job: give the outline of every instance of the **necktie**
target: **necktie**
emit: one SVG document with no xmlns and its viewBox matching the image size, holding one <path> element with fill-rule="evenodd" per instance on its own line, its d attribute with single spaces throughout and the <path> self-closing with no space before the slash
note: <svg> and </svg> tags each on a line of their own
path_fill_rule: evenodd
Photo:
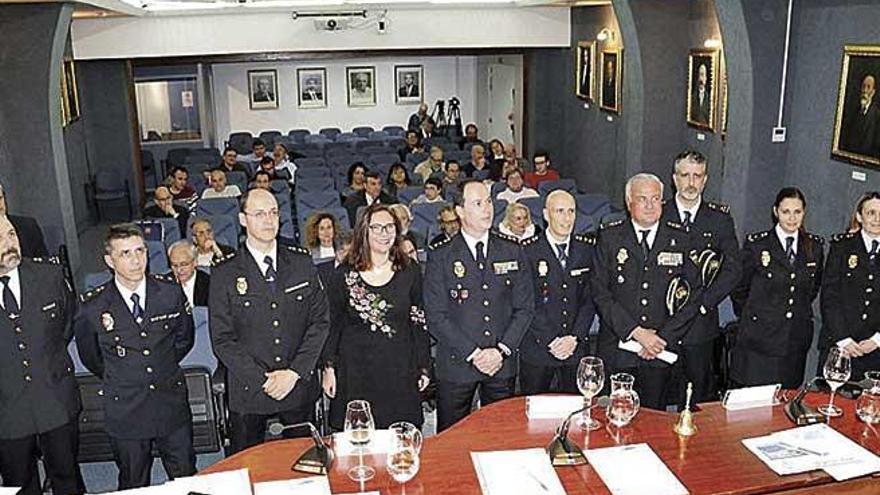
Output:
<svg viewBox="0 0 880 495">
<path fill-rule="evenodd" d="M 265 279 L 268 284 L 274 289 L 277 274 L 274 266 L 272 257 L 267 255 L 264 259 L 264 263 L 268 266 L 265 273 Z"/>
<path fill-rule="evenodd" d="M 644 261 L 646 265 L 648 260 L 650 249 L 647 239 L 650 231 L 648 230 L 639 230 L 641 238 L 640 241 L 640 245 Z"/>
<path fill-rule="evenodd" d="M 479 266 L 479 269 L 482 270 L 484 269 L 486 259 L 484 249 L 484 243 L 481 241 L 477 242 L 475 247 L 476 249 L 476 260 Z"/>
<path fill-rule="evenodd" d="M 557 244 L 558 258 L 563 270 L 566 266 L 567 260 L 566 247 L 567 249 L 567 243 L 561 243 Z"/>
<path fill-rule="evenodd" d="M 143 321 L 144 315 L 144 310 L 140 303 L 140 297 L 137 293 L 133 293 L 130 297 L 133 304 L 132 309 L 132 314 L 137 323 L 139 324 Z"/>
<path fill-rule="evenodd" d="M 9 285 L 10 280 L 10 276 L 1 276 L 0 281 L 4 286 L 2 295 L 4 308 L 10 319 L 14 319 L 19 313 L 19 306 Z"/>
<path fill-rule="evenodd" d="M 682 223 L 682 224 L 685 228 L 689 227 L 689 226 L 691 222 L 691 212 L 689 211 L 685 211 L 684 214 L 684 219 Z"/>
<path fill-rule="evenodd" d="M 795 238 L 792 236 L 788 236 L 786 239 L 786 256 L 788 260 L 790 265 L 794 265 L 795 259 L 795 252 L 793 247 Z"/>
</svg>

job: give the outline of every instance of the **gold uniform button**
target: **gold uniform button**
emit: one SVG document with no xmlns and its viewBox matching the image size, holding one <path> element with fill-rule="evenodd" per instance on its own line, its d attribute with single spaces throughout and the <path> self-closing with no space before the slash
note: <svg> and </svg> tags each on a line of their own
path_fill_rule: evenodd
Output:
<svg viewBox="0 0 880 495">
<path fill-rule="evenodd" d="M 274 344 L 276 345 L 280 345 L 281 344 L 281 340 L 279 338 L 275 338 L 274 340 Z"/>
<path fill-rule="evenodd" d="M 148 374 L 153 373 L 153 368 L 149 366 L 147 366 L 146 369 L 145 369 Z"/>
<path fill-rule="evenodd" d="M 648 302 L 649 301 L 645 298 L 644 298 L 640 300 L 640 304 L 643 306 L 647 306 Z"/>
<path fill-rule="evenodd" d="M 169 328 L 169 325 L 167 324 L 166 324 L 162 327 L 166 330 L 170 329 Z"/>
<path fill-rule="evenodd" d="M 567 297 L 563 297 L 562 300 L 563 303 L 567 303 L 568 302 L 568 298 Z"/>
<path fill-rule="evenodd" d="M 27 382 L 31 382 L 32 380 L 31 374 L 30 376 L 29 374 L 24 376 L 24 380 Z"/>
<path fill-rule="evenodd" d="M 148 349 L 144 349 L 143 351 L 143 355 L 145 356 L 149 356 L 150 354 L 150 350 Z"/>
<path fill-rule="evenodd" d="M 872 293 L 873 291 L 874 290 L 870 287 L 869 287 L 865 289 L 865 292 L 868 293 Z"/>
<path fill-rule="evenodd" d="M 245 307 L 250 307 L 251 304 L 250 301 L 245 301 L 244 304 Z"/>
<path fill-rule="evenodd" d="M 562 285 L 562 289 L 567 289 L 567 284 L 563 283 Z"/>
<path fill-rule="evenodd" d="M 145 332 L 141 332 L 140 335 L 143 338 L 145 338 L 149 335 Z"/>
<path fill-rule="evenodd" d="M 19 342 L 18 345 L 18 349 L 20 350 L 24 350 L 28 347 L 23 342 Z"/>
<path fill-rule="evenodd" d="M 796 275 L 795 273 L 791 273 L 790 276 L 791 279 L 795 279 Z"/>
<path fill-rule="evenodd" d="M 864 303 L 865 306 L 870 306 L 870 301 L 868 300 L 867 299 Z"/>
<path fill-rule="evenodd" d="M 483 303 L 484 306 L 487 307 L 488 307 L 490 303 L 489 300 L 484 300 Z"/>
<path fill-rule="evenodd" d="M 114 336 L 114 342 L 120 342 L 121 338 L 117 335 L 118 336 Z"/>
<path fill-rule="evenodd" d="M 563 322 L 562 325 L 563 328 L 567 328 L 568 324 L 567 326 L 567 323 Z"/>
<path fill-rule="evenodd" d="M 488 290 L 489 287 L 488 284 L 482 284 L 482 286 L 481 286 L 483 290 Z"/>
<path fill-rule="evenodd" d="M 788 299 L 788 305 L 792 305 L 794 301 L 793 299 Z"/>
<path fill-rule="evenodd" d="M 303 300 L 303 296 L 302 295 L 298 295 L 296 298 L 297 301 L 301 301 Z"/>
<path fill-rule="evenodd" d="M 790 292 L 794 293 L 793 292 L 795 291 L 795 287 L 794 286 L 790 286 Z"/>
<path fill-rule="evenodd" d="M 643 282 L 642 285 L 642 289 L 648 289 L 649 287 L 649 286 L 648 282 Z"/>
<path fill-rule="evenodd" d="M 25 359 L 25 360 L 22 361 L 22 365 L 25 367 L 29 367 L 29 361 Z"/>
<path fill-rule="evenodd" d="M 642 322 L 646 322 L 648 318 L 647 317 L 646 315 L 642 315 L 640 318 L 640 319 Z"/>
<path fill-rule="evenodd" d="M 483 318 L 485 322 L 489 322 L 490 320 L 490 316 L 485 314 Z"/>
<path fill-rule="evenodd" d="M 270 305 L 271 309 L 277 309 L 277 305 L 278 306 L 276 302 L 272 302 Z"/>
<path fill-rule="evenodd" d="M 863 313 L 861 316 L 861 318 L 862 320 L 866 320 L 868 316 L 866 313 Z"/>
<path fill-rule="evenodd" d="M 276 356 L 274 359 L 276 363 L 280 363 L 282 358 L 280 356 Z"/>
<path fill-rule="evenodd" d="M 272 324 L 274 328 L 275 327 L 277 327 L 281 324 L 280 323 L 278 320 L 273 320 Z"/>
<path fill-rule="evenodd" d="M 16 326 L 14 329 L 15 333 L 19 333 L 18 334 L 22 333 L 22 328 L 20 326 Z"/>
<path fill-rule="evenodd" d="M 156 390 L 156 386 L 153 384 L 149 384 L 149 389 L 152 390 Z"/>
<path fill-rule="evenodd" d="M 785 315 L 786 319 L 791 319 L 792 317 L 792 312 L 789 311 L 788 313 L 787 311 Z"/>
<path fill-rule="evenodd" d="M 567 310 L 563 310 L 562 313 L 563 316 L 567 316 L 568 314 Z"/>
<path fill-rule="evenodd" d="M 484 335 L 488 337 L 489 336 L 491 336 L 491 332 L 487 330 L 484 333 Z"/>
</svg>

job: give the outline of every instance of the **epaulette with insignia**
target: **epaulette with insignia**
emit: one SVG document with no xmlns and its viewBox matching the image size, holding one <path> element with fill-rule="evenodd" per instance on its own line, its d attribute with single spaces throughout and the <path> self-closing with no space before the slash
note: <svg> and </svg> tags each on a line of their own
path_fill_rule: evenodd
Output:
<svg viewBox="0 0 880 495">
<path fill-rule="evenodd" d="M 825 243 L 825 239 L 821 236 L 816 234 L 811 233 L 807 233 L 807 236 L 813 240 L 813 241 L 818 243 L 818 244 L 822 245 Z"/>
<path fill-rule="evenodd" d="M 149 274 L 154 280 L 167 283 L 174 283 L 175 281 L 174 275 L 172 273 L 162 274 L 154 273 Z"/>
<path fill-rule="evenodd" d="M 624 223 L 626 219 L 619 219 L 606 223 L 600 225 L 600 230 L 606 229 L 609 228 L 616 227 L 623 224 Z"/>
<path fill-rule="evenodd" d="M 770 234 L 768 233 L 771 231 L 761 231 L 763 232 L 758 232 L 752 233 L 747 235 L 747 238 L 748 242 L 755 242 L 766 237 Z"/>
<path fill-rule="evenodd" d="M 713 210 L 718 211 L 725 214 L 730 214 L 730 209 L 729 205 L 707 201 L 706 203 L 707 207 Z"/>
<path fill-rule="evenodd" d="M 79 297 L 81 302 L 85 303 L 92 299 L 102 292 L 113 280 L 83 293 Z"/>
<path fill-rule="evenodd" d="M 299 254 L 307 255 L 311 255 L 310 251 L 307 248 L 299 246 L 293 245 L 287 245 L 286 247 L 288 251 Z"/>
<path fill-rule="evenodd" d="M 438 240 L 435 242 L 431 242 L 428 246 L 430 250 L 435 250 L 439 248 L 449 244 L 452 240 L 452 238 L 448 237 L 446 237 L 446 238 Z"/>
<path fill-rule="evenodd" d="M 836 234 L 831 237 L 831 242 L 839 242 L 845 240 L 850 239 L 854 237 L 858 234 L 858 231 L 854 232 L 849 232 Z"/>
<path fill-rule="evenodd" d="M 226 262 L 232 259 L 236 256 L 236 252 L 232 252 L 230 253 L 225 255 L 216 260 L 212 261 L 212 266 L 217 266 Z"/>
<path fill-rule="evenodd" d="M 670 227 L 677 230 L 686 231 L 685 227 L 681 224 L 677 222 L 670 221 L 666 221 L 666 226 Z"/>
<path fill-rule="evenodd" d="M 575 234 L 573 237 L 576 241 L 591 245 L 596 245 L 596 239 L 595 235 L 591 234 Z"/>
<path fill-rule="evenodd" d="M 534 235 L 521 241 L 522 246 L 527 246 L 533 244 L 539 240 L 542 236 L 540 234 L 536 234 Z"/>
<path fill-rule="evenodd" d="M 513 236 L 509 235 L 494 230 L 490 230 L 490 234 L 502 239 L 518 244 L 520 244 L 521 240 Z"/>
<path fill-rule="evenodd" d="M 49 257 L 35 257 L 30 259 L 35 263 L 46 264 L 51 264 L 60 265 L 62 260 L 57 256 L 51 256 Z"/>
</svg>

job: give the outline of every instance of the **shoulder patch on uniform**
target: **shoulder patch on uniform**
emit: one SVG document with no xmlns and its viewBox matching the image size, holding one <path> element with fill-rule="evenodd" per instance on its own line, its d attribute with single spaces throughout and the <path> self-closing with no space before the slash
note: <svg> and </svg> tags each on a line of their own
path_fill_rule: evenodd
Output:
<svg viewBox="0 0 880 495">
<path fill-rule="evenodd" d="M 174 276 L 171 272 L 166 274 L 149 274 L 153 279 L 160 282 L 171 283 L 175 282 Z"/>
<path fill-rule="evenodd" d="M 49 264 L 60 265 L 62 260 L 57 256 L 50 256 L 48 257 L 35 257 L 30 259 L 35 263 L 42 264 Z"/>
<path fill-rule="evenodd" d="M 821 245 L 823 245 L 825 241 L 825 240 L 822 236 L 808 232 L 806 235 L 815 242 L 816 242 Z"/>
<path fill-rule="evenodd" d="M 625 219 L 618 219 L 600 225 L 600 230 L 602 230 L 615 227 L 622 225 L 625 221 Z"/>
<path fill-rule="evenodd" d="M 591 245 L 596 245 L 596 238 L 594 234 L 586 233 L 584 234 L 575 234 L 573 237 L 576 241 Z"/>
<path fill-rule="evenodd" d="M 429 243 L 429 250 L 435 250 L 447 245 L 452 241 L 452 238 L 448 237 L 446 237 L 446 238 L 438 240 L 434 242 Z"/>
<path fill-rule="evenodd" d="M 762 232 L 758 232 L 752 233 L 747 235 L 747 241 L 750 242 L 755 242 L 768 236 L 770 232 L 771 231 L 760 231 Z"/>
<path fill-rule="evenodd" d="M 310 251 L 304 247 L 292 245 L 287 245 L 286 247 L 289 252 L 306 255 L 311 255 Z"/>
<path fill-rule="evenodd" d="M 494 236 L 514 243 L 519 244 L 521 243 L 520 239 L 516 238 L 516 237 L 492 230 L 491 232 L 490 230 L 490 235 L 494 235 Z"/>
<path fill-rule="evenodd" d="M 222 264 L 232 259 L 236 256 L 236 252 L 231 252 L 211 262 L 213 266 L 217 266 Z"/>
<path fill-rule="evenodd" d="M 680 223 L 671 221 L 667 221 L 665 226 L 667 226 L 674 229 L 684 231 L 686 230 L 684 226 Z"/>
<path fill-rule="evenodd" d="M 89 301 L 105 290 L 108 285 L 113 282 L 112 280 L 100 286 L 99 286 L 84 293 L 80 294 L 79 298 L 82 303 L 85 303 Z"/>
<path fill-rule="evenodd" d="M 521 243 L 523 246 L 527 246 L 533 244 L 538 241 L 541 237 L 541 235 L 540 234 L 536 234 L 531 237 L 523 240 L 522 239 Z"/>
<path fill-rule="evenodd" d="M 850 239 L 854 237 L 858 234 L 858 231 L 854 232 L 852 232 L 840 233 L 836 234 L 831 237 L 831 242 L 839 242 L 845 240 Z"/>
<path fill-rule="evenodd" d="M 726 214 L 730 214 L 730 209 L 729 205 L 708 201 L 707 200 L 706 206 L 711 209 Z"/>
</svg>

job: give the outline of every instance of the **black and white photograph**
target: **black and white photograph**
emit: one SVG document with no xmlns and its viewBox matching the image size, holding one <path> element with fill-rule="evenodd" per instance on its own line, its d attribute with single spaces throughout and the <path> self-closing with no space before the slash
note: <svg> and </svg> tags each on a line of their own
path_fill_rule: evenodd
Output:
<svg viewBox="0 0 880 495">
<path fill-rule="evenodd" d="M 602 68 L 600 102 L 600 109 L 613 113 L 620 113 L 621 74 L 622 66 L 621 60 L 622 56 L 622 50 L 604 50 L 601 54 L 601 64 Z"/>
<path fill-rule="evenodd" d="M 578 42 L 576 54 L 576 76 L 575 92 L 577 97 L 589 102 L 593 101 L 594 73 L 594 60 L 593 53 L 595 42 L 591 41 L 583 41 Z"/>
<path fill-rule="evenodd" d="M 417 65 L 406 65 L 404 66 L 395 66 L 395 102 L 398 104 L 417 104 L 423 102 L 423 72 L 423 66 Z"/>
<path fill-rule="evenodd" d="M 272 70 L 256 70 L 248 71 L 248 90 L 250 106 L 251 110 L 268 109 L 278 109 L 277 76 L 277 70 Z"/>
<path fill-rule="evenodd" d="M 326 69 L 322 68 L 302 68 L 297 69 L 298 91 L 298 107 L 303 109 L 316 108 L 322 108 L 327 106 L 327 86 Z"/>
<path fill-rule="evenodd" d="M 689 53 L 688 90 L 686 119 L 689 125 L 711 132 L 715 131 L 716 99 L 716 82 L 718 78 L 718 50 L 691 49 Z"/>
<path fill-rule="evenodd" d="M 840 79 L 838 102 L 834 127 L 832 158 L 860 165 L 880 166 L 880 111 L 877 92 L 878 77 L 880 79 L 880 46 L 848 45 L 844 47 L 843 62 Z"/>
<path fill-rule="evenodd" d="M 352 107 L 365 106 L 376 106 L 376 72 L 374 66 L 346 67 L 347 96 L 348 106 Z"/>
</svg>

